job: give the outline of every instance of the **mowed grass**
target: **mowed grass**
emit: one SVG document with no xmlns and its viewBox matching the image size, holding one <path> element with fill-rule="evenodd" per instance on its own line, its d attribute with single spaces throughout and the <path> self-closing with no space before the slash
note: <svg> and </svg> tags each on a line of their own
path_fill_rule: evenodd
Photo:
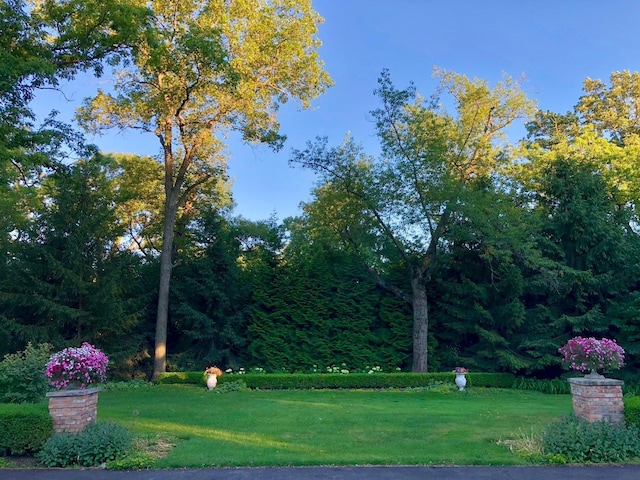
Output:
<svg viewBox="0 0 640 480">
<path fill-rule="evenodd" d="M 547 395 L 536 392 L 488 389 L 471 389 L 467 392 L 443 393 L 408 391 L 333 391 L 329 390 L 263 391 L 243 391 L 217 394 L 195 386 L 171 386 L 167 385 L 134 390 L 107 391 L 99 393 L 99 420 L 119 422 L 137 433 L 170 438 L 175 445 L 154 467 L 163 468 L 228 466 L 377 465 L 514 465 L 527 463 L 527 459 L 512 453 L 502 442 L 543 430 L 551 420 L 571 413 L 571 397 L 567 395 Z"/>
</svg>

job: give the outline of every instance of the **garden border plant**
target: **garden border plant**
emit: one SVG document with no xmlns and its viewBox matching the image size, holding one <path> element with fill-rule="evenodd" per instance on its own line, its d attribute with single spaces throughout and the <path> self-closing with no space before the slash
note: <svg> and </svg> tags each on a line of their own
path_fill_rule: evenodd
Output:
<svg viewBox="0 0 640 480">
<path fill-rule="evenodd" d="M 94 422 L 83 431 L 79 433 L 72 433 L 66 432 L 56 433 L 47 440 L 36 455 L 36 460 L 47 467 L 66 467 L 78 465 L 84 467 L 94 467 L 110 461 L 114 461 L 125 457 L 131 446 L 133 435 L 128 429 L 116 423 L 108 422 Z"/>
<path fill-rule="evenodd" d="M 550 423 L 544 431 L 542 440 L 545 457 L 550 463 L 568 463 L 573 464 L 596 463 L 620 463 L 640 459 L 640 432 L 635 425 L 615 424 L 605 420 L 592 422 L 579 418 L 574 415 L 569 415 Z"/>
</svg>

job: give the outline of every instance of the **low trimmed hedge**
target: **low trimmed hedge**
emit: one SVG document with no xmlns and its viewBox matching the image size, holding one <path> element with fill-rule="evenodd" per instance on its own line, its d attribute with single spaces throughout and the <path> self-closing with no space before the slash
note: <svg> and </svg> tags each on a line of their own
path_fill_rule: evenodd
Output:
<svg viewBox="0 0 640 480">
<path fill-rule="evenodd" d="M 439 383 L 454 383 L 455 376 L 451 373 L 401 373 L 369 374 L 363 373 L 335 374 L 331 373 L 313 374 L 248 374 L 232 374 L 224 375 L 218 378 L 218 384 L 234 381 L 241 380 L 251 389 L 337 389 L 384 388 L 410 388 L 423 387 Z M 512 388 L 515 379 L 514 375 L 507 373 L 467 373 L 467 387 L 479 387 Z M 204 386 L 203 372 L 168 372 L 159 375 L 157 380 L 158 384 L 192 384 Z"/>
<path fill-rule="evenodd" d="M 203 372 L 168 372 L 159 374 L 156 381 L 159 384 L 194 384 L 198 385 L 200 384 L 205 385 L 206 378 Z M 226 377 L 224 376 L 218 378 L 219 384 Z"/>
<path fill-rule="evenodd" d="M 0 404 L 0 453 L 15 455 L 32 454 L 38 451 L 53 432 L 53 425 L 46 404 L 35 404 L 31 405 L 25 404 L 18 405 L 14 404 Z"/>
<path fill-rule="evenodd" d="M 624 416 L 627 423 L 631 425 L 634 425 L 640 429 L 640 396 L 631 396 L 627 397 L 624 397 Z"/>
</svg>

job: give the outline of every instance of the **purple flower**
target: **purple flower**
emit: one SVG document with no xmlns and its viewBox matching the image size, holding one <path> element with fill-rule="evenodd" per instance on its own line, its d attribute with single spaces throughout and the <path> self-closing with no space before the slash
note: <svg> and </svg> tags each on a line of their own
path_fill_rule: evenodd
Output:
<svg viewBox="0 0 640 480">
<path fill-rule="evenodd" d="M 600 340 L 594 338 L 574 337 L 558 350 L 562 355 L 562 362 L 564 366 L 575 370 L 587 372 L 594 370 L 607 370 L 618 369 L 624 366 L 624 357 L 625 353 L 624 349 L 613 340 L 604 338 Z"/>
<path fill-rule="evenodd" d="M 106 378 L 107 366 L 109 361 L 107 356 L 103 352 L 85 341 L 80 348 L 71 347 L 55 353 L 50 358 L 45 368 L 45 374 L 49 379 L 49 383 L 58 390 L 67 388 L 71 385 L 77 386 L 82 389 L 93 383 L 104 382 Z"/>
</svg>

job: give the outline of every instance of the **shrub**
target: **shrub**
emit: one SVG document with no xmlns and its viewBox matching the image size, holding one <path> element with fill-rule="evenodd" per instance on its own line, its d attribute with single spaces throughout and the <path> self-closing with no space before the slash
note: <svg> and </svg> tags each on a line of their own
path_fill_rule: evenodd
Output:
<svg viewBox="0 0 640 480">
<path fill-rule="evenodd" d="M 222 384 L 218 384 L 218 386 L 211 391 L 218 394 L 245 390 L 247 389 L 246 383 L 241 380 L 236 381 L 229 381 Z"/>
<path fill-rule="evenodd" d="M 517 377 L 513 385 L 513 389 L 538 391 L 547 394 L 570 394 L 571 392 L 570 384 L 566 380 L 556 379 L 538 379 Z"/>
<path fill-rule="evenodd" d="M 44 369 L 52 349 L 52 345 L 45 343 L 34 346 L 29 342 L 24 351 L 6 355 L 0 365 L 0 403 L 36 403 L 43 400 L 48 389 L 47 381 L 43 374 Z"/>
<path fill-rule="evenodd" d="M 43 446 L 41 451 L 36 455 L 37 460 L 46 467 L 66 467 L 74 465 L 85 467 L 92 467 L 124 457 L 130 448 L 132 440 L 132 434 L 125 428 L 116 424 L 105 422 L 98 422 L 90 425 L 83 432 L 77 433 L 62 432 L 54 434 Z"/>
<path fill-rule="evenodd" d="M 78 434 L 64 432 L 54 434 L 44 445 L 42 449 L 35 455 L 38 462 L 48 467 L 67 467 L 77 463 L 78 438 Z"/>
<path fill-rule="evenodd" d="M 4 404 L 0 406 L 0 453 L 5 452 L 13 455 L 32 454 L 38 450 L 52 434 L 53 427 L 51 418 L 44 404 L 40 405 L 20 405 L 22 406 Z"/>
<path fill-rule="evenodd" d="M 624 416 L 627 423 L 631 425 L 635 425 L 636 427 L 640 428 L 640 397 L 634 396 L 624 397 Z"/>
<path fill-rule="evenodd" d="M 156 461 L 156 458 L 151 454 L 140 452 L 134 452 L 116 460 L 108 461 L 106 465 L 107 469 L 112 470 L 142 470 L 152 468 Z"/>
<path fill-rule="evenodd" d="M 546 429 L 543 435 L 543 446 L 545 455 L 558 463 L 563 460 L 569 463 L 613 463 L 626 462 L 634 458 L 640 457 L 640 433 L 635 426 L 619 425 L 606 421 L 590 422 L 571 416 L 552 422 Z"/>
<path fill-rule="evenodd" d="M 78 463 L 82 466 L 95 466 L 116 459 L 125 455 L 130 448 L 133 436 L 125 427 L 112 423 L 99 422 L 91 425 L 81 434 L 81 441 L 78 452 Z"/>
</svg>

